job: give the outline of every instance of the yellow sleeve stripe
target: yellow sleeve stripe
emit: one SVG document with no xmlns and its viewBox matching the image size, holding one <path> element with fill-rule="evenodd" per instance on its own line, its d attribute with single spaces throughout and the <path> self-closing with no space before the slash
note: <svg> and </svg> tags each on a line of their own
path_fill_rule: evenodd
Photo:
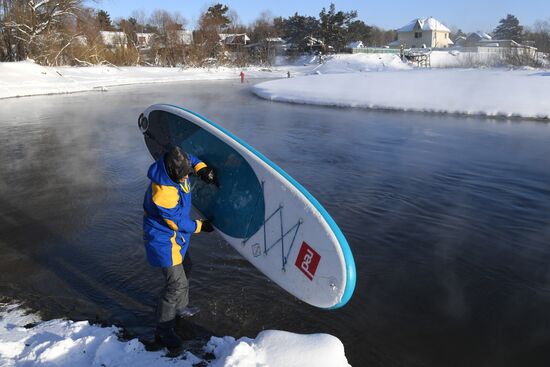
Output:
<svg viewBox="0 0 550 367">
<path fill-rule="evenodd" d="M 207 167 L 206 163 L 200 162 L 194 166 L 194 170 L 196 174 L 199 170 L 200 170 L 205 167 Z"/>
<path fill-rule="evenodd" d="M 196 229 L 194 233 L 197 234 L 195 233 L 200 233 L 202 228 L 202 222 L 203 221 L 199 220 L 194 221 L 196 222 L 196 227 L 197 225 Z"/>
<path fill-rule="evenodd" d="M 176 207 L 179 201 L 179 197 L 178 188 L 171 186 L 166 186 L 153 183 L 152 186 L 152 198 L 154 203 L 159 206 L 165 208 L 170 209 Z"/>
<path fill-rule="evenodd" d="M 178 231 L 178 227 L 175 223 L 175 222 L 169 219 L 164 218 L 164 220 L 168 225 L 170 228 L 171 229 L 175 231 Z"/>
</svg>

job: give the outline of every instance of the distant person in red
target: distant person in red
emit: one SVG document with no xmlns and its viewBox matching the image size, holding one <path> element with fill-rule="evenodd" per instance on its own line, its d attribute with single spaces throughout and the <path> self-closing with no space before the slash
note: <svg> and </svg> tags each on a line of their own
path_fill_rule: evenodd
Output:
<svg viewBox="0 0 550 367">
<path fill-rule="evenodd" d="M 245 76 L 244 71 L 241 71 L 240 75 L 241 81 L 241 83 L 244 83 L 244 80 Z"/>
</svg>

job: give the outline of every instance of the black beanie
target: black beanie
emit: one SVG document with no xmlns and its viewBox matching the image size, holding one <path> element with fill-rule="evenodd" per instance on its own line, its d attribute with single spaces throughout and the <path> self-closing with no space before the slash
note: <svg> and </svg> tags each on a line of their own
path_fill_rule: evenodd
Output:
<svg viewBox="0 0 550 367">
<path fill-rule="evenodd" d="M 186 152 L 184 152 L 178 145 L 168 151 L 165 156 L 164 159 L 166 170 L 169 176 L 175 183 L 179 183 L 181 179 L 192 172 L 191 162 Z"/>
</svg>

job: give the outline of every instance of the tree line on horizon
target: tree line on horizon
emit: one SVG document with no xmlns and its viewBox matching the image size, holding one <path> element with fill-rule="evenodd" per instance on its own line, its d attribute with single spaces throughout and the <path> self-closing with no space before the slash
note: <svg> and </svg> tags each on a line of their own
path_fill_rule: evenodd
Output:
<svg viewBox="0 0 550 367">
<path fill-rule="evenodd" d="M 180 32 L 186 30 L 187 20 L 178 12 L 156 10 L 148 16 L 142 11 L 132 11 L 131 16 L 113 21 L 107 12 L 84 6 L 83 0 L 0 0 L 0 61 L 17 61 L 31 58 L 42 65 L 86 65 L 106 63 L 117 65 L 161 65 L 166 66 L 185 65 L 200 66 L 211 63 L 222 64 L 234 63 L 241 66 L 249 64 L 270 64 L 273 60 L 274 50 L 266 40 L 280 38 L 285 40 L 290 47 L 289 53 L 299 54 L 311 50 L 311 40 L 321 40 L 323 51 L 341 52 L 350 41 L 362 41 L 365 45 L 381 47 L 396 39 L 396 30 L 385 30 L 357 19 L 357 10 L 345 11 L 337 10 L 334 4 L 321 10 L 318 17 L 296 14 L 286 17 L 274 17 L 268 12 L 263 12 L 249 25 L 241 24 L 237 12 L 220 3 L 211 6 L 201 14 L 193 33 L 193 41 L 190 45 L 183 42 Z M 494 32 L 515 32 L 514 37 L 536 39 L 548 52 L 550 39 L 550 23 L 538 22 L 533 30 L 524 30 L 514 16 L 508 15 Z M 229 51 L 220 40 L 220 34 L 247 34 L 253 47 L 240 47 Z M 101 36 L 102 31 L 119 32 L 124 35 L 124 47 L 110 47 Z M 154 41 L 145 48 L 139 46 L 138 37 L 140 33 L 154 34 Z"/>
<path fill-rule="evenodd" d="M 397 33 L 368 25 L 357 19 L 357 11 L 337 11 L 333 3 L 328 9 L 323 8 L 319 14 L 319 18 L 295 14 L 286 18 L 273 16 L 268 12 L 263 12 L 248 26 L 242 24 L 236 12 L 221 4 L 212 5 L 200 15 L 191 46 L 183 43 L 177 32 L 186 29 L 187 21 L 179 12 L 170 12 L 159 9 L 146 16 L 143 11 L 133 11 L 131 16 L 113 21 L 106 11 L 85 7 L 82 0 L 46 0 L 36 1 L 0 0 L 0 61 L 16 61 L 31 58 L 44 65 L 71 65 L 94 64 L 105 62 L 121 65 L 135 65 L 149 62 L 158 65 L 178 65 L 185 64 L 200 65 L 213 59 L 223 63 L 233 61 L 241 64 L 252 63 L 269 63 L 272 58 L 266 39 L 281 38 L 290 43 L 294 52 L 307 50 L 306 36 L 322 40 L 324 45 L 340 52 L 348 42 L 360 40 L 371 45 L 382 46 L 395 39 Z M 257 46 L 250 50 L 242 49 L 238 58 L 230 61 L 219 34 L 247 34 L 252 44 Z M 100 35 L 102 31 L 124 32 L 126 47 L 116 49 L 108 46 Z M 139 50 L 137 33 L 148 33 L 156 35 L 148 50 Z"/>
</svg>

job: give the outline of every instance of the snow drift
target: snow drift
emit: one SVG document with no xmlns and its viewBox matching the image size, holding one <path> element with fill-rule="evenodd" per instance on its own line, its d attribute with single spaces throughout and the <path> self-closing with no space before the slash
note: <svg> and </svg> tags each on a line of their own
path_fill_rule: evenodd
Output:
<svg viewBox="0 0 550 367">
<path fill-rule="evenodd" d="M 188 352 L 177 358 L 166 358 L 166 351 L 149 352 L 137 339 L 122 341 L 118 336 L 120 330 L 116 327 L 102 327 L 90 324 L 86 321 L 54 320 L 43 322 L 35 314 L 28 314 L 15 304 L 0 304 L 0 365 L 5 367 L 10 366 L 68 366 L 72 367 L 103 366 L 111 367 L 116 366 L 148 367 L 153 366 L 176 366 L 191 367 L 197 364 L 214 367 L 230 366 L 235 367 L 291 367 L 295 366 L 330 367 L 349 367 L 343 345 L 336 337 L 326 334 L 301 335 L 283 331 L 269 330 L 259 333 L 256 339 L 225 337 L 212 337 L 204 348 L 205 353 L 211 353 L 216 357 L 212 360 L 204 360 Z"/>
<path fill-rule="evenodd" d="M 383 72 L 351 72 L 338 74 L 314 75 L 285 80 L 269 81 L 253 86 L 253 92 L 260 97 L 275 101 L 347 107 L 354 107 L 426 112 L 453 113 L 459 114 L 542 119 L 550 119 L 550 106 L 547 102 L 550 98 L 550 73 L 528 70 L 484 69 L 419 69 L 396 71 L 395 69 Z"/>
</svg>

